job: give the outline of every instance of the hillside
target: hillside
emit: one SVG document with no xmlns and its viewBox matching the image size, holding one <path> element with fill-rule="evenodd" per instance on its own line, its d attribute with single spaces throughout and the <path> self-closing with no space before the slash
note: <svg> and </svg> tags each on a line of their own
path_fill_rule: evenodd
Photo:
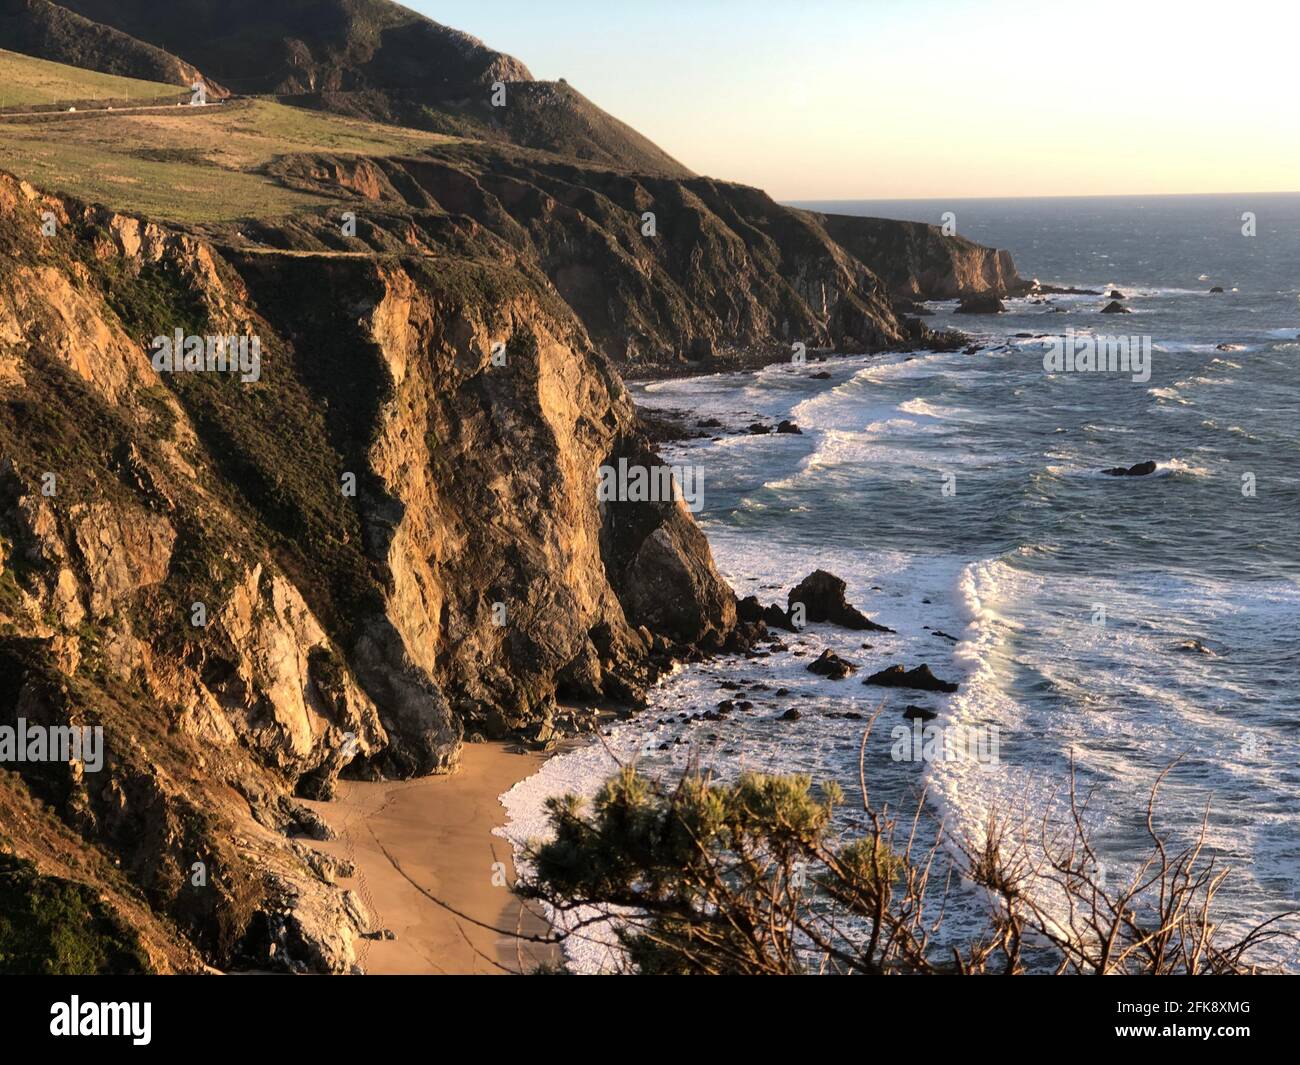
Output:
<svg viewBox="0 0 1300 1065">
<path fill-rule="evenodd" d="M 0 0 L 0 48 L 100 73 L 173 86 L 190 86 L 201 76 L 196 68 L 163 50 L 108 25 L 93 21 L 48 0 Z"/>
<path fill-rule="evenodd" d="M 113 104 L 139 104 L 167 101 L 173 102 L 191 96 L 190 90 L 181 86 L 99 73 L 0 49 L 0 111 L 17 111 L 55 107 L 64 110 L 77 104 L 101 107 Z"/>
<path fill-rule="evenodd" d="M 99 24 L 143 40 L 200 68 L 207 78 L 239 94 L 275 95 L 296 105 L 450 134 L 469 135 L 546 150 L 573 158 L 623 166 L 645 173 L 683 177 L 690 172 L 637 132 L 605 113 L 567 85 L 536 81 L 521 61 L 488 48 L 480 41 L 385 0 L 177 0 L 162 6 L 147 0 L 62 0 L 61 6 Z M 491 106 L 492 85 L 499 81 L 508 85 L 506 106 Z M 95 62 L 79 63 L 101 69 Z"/>
</svg>

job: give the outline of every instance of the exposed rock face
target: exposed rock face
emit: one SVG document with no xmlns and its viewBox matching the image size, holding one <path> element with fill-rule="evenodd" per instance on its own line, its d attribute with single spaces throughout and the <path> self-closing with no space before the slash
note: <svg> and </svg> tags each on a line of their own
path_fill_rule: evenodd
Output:
<svg viewBox="0 0 1300 1065">
<path fill-rule="evenodd" d="M 1019 277 L 1010 253 L 980 245 L 959 236 L 944 236 L 940 227 L 923 223 L 840 215 L 816 215 L 830 237 L 879 276 L 893 295 L 926 299 L 948 299 L 984 293 L 1000 296 L 1024 294 L 1032 284 Z"/>
<path fill-rule="evenodd" d="M 707 545 L 680 499 L 597 502 L 598 468 L 621 457 L 655 466 L 623 386 L 545 279 L 485 262 L 443 256 L 434 269 L 423 254 L 375 259 L 222 254 L 195 237 L 49 197 L 0 174 L 0 720 L 103 726 L 106 764 L 95 774 L 76 763 L 34 764 L 0 775 L 0 803 L 47 802 L 60 831 L 29 818 L 0 826 L 5 843 L 53 875 L 66 875 L 49 841 L 67 834 L 120 875 L 106 896 L 124 914 L 141 892 L 168 927 L 135 920 L 157 967 L 265 965 L 297 971 L 347 972 L 354 963 L 350 939 L 370 918 L 290 836 L 320 834 L 320 824 L 294 797 L 326 798 L 339 772 L 370 776 L 451 770 L 466 729 L 496 735 L 550 728 L 558 697 L 635 701 L 671 656 L 721 647 L 735 629 L 735 598 L 714 570 Z M 155 371 L 145 345 L 179 327 L 188 335 L 256 334 L 263 350 L 260 379 Z M 62 219 L 57 237 L 41 236 L 42 211 Z M 195 862 L 206 866 L 204 885 L 192 883 Z"/>
</svg>

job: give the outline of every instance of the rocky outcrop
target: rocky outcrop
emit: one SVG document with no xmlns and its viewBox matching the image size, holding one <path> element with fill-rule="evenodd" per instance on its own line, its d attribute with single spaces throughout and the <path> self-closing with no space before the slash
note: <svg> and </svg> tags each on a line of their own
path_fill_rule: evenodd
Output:
<svg viewBox="0 0 1300 1065">
<path fill-rule="evenodd" d="M 1109 476 L 1128 477 L 1145 476 L 1155 473 L 1158 464 L 1152 459 L 1129 467 L 1116 467 L 1103 469 L 1099 472 Z"/>
<path fill-rule="evenodd" d="M 936 677 L 927 665 L 923 664 L 908 671 L 903 665 L 894 665 L 872 674 L 862 682 L 867 685 L 949 693 L 956 692 L 959 686 L 955 683 L 946 682 Z"/>
<path fill-rule="evenodd" d="M 870 620 L 845 600 L 846 582 L 831 573 L 819 569 L 809 575 L 788 593 L 787 604 L 792 613 L 798 604 L 802 605 L 804 618 L 809 622 L 827 622 L 851 629 L 884 632 L 893 631 Z"/>
<path fill-rule="evenodd" d="M 1030 290 L 1033 284 L 1019 277 L 1010 253 L 978 244 L 959 236 L 946 236 L 939 227 L 922 223 L 843 215 L 817 214 L 816 219 L 833 240 L 873 271 L 894 295 L 924 299 L 949 299 L 985 293 L 997 296 L 1020 295 Z"/>
<path fill-rule="evenodd" d="M 158 967 L 244 966 L 345 973 L 356 963 L 350 942 L 370 918 L 292 838 L 322 831 L 297 797 L 328 798 L 337 775 L 394 776 L 452 770 L 465 732 L 502 736 L 553 730 L 560 699 L 633 703 L 676 655 L 700 655 L 733 639 L 736 605 L 682 499 L 597 498 L 598 469 L 621 459 L 658 466 L 620 381 L 544 278 L 487 261 L 415 254 L 378 259 L 220 252 L 198 238 L 46 195 L 0 175 L 0 451 L 0 720 L 102 726 L 106 759 L 97 773 L 76 762 L 26 765 L 4 778 L 14 803 L 40 800 L 69 834 L 125 878 L 112 904 L 126 914 L 134 894 L 165 919 L 151 953 Z M 155 371 L 146 346 L 178 328 L 187 336 L 255 334 L 263 354 L 256 382 L 221 373 Z M 4 824 L 0 840 L 52 876 L 65 868 L 41 832 Z M 40 233 L 44 211 L 62 220 L 55 238 Z"/>
</svg>

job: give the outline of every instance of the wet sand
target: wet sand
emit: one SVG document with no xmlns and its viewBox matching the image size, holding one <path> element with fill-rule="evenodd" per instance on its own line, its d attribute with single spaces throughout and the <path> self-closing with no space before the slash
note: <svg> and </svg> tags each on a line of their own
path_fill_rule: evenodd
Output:
<svg viewBox="0 0 1300 1065">
<path fill-rule="evenodd" d="M 516 753 L 501 744 L 466 744 L 460 770 L 454 775 L 399 782 L 373 783 L 341 781 L 335 802 L 308 804 L 323 816 L 339 837 L 315 847 L 354 862 L 357 876 L 339 883 L 356 891 L 371 912 L 375 929 L 389 929 L 397 935 L 393 941 L 358 939 L 356 947 L 359 962 L 367 974 L 502 974 L 535 968 L 540 962 L 557 960 L 555 949 L 517 941 L 513 934 L 501 935 L 462 919 L 423 895 L 410 881 L 467 916 L 501 929 L 545 936 L 547 924 L 522 908 L 505 883 L 513 883 L 514 873 L 510 844 L 491 833 L 507 816 L 497 797 L 540 767 L 546 755 Z M 396 869 L 384 850 L 402 867 Z"/>
</svg>

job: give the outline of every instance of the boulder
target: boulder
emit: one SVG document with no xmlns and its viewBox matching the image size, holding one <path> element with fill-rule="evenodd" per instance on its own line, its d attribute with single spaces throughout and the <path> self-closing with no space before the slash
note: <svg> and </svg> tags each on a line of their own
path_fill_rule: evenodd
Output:
<svg viewBox="0 0 1300 1065">
<path fill-rule="evenodd" d="M 913 689 L 926 691 L 952 693 L 957 691 L 958 687 L 956 683 L 942 681 L 934 675 L 925 663 L 908 671 L 901 665 L 893 665 L 868 677 L 863 683 L 867 685 Z"/>
<path fill-rule="evenodd" d="M 937 712 L 920 706 L 910 704 L 903 710 L 903 715 L 905 719 L 912 720 L 918 719 L 924 722 L 932 720 L 938 717 Z"/>
<path fill-rule="evenodd" d="M 1107 314 L 1130 314 L 1130 310 L 1117 301 L 1112 301 L 1103 308 L 1100 313 Z"/>
<path fill-rule="evenodd" d="M 783 434 L 791 434 L 802 435 L 802 429 L 794 422 L 788 419 L 780 421 L 775 432 Z"/>
<path fill-rule="evenodd" d="M 1214 286 L 1208 291 L 1212 294 L 1220 294 L 1224 293 L 1223 287 L 1219 286 Z"/>
<path fill-rule="evenodd" d="M 833 680 L 841 680 L 857 670 L 857 665 L 840 657 L 827 648 L 817 660 L 807 666 L 807 670 L 816 674 L 828 677 Z"/>
<path fill-rule="evenodd" d="M 1155 461 L 1149 460 L 1129 467 L 1118 467 L 1103 469 L 1101 473 L 1111 476 L 1126 476 L 1133 477 L 1150 475 L 1156 471 L 1157 465 Z"/>
<path fill-rule="evenodd" d="M 885 632 L 893 631 L 872 621 L 847 602 L 845 597 L 846 583 L 835 575 L 820 569 L 813 572 L 788 593 L 787 604 L 792 612 L 796 603 L 803 603 L 805 620 L 809 622 L 828 622 L 852 629 Z"/>
<path fill-rule="evenodd" d="M 979 294 L 963 297 L 959 301 L 955 313 L 962 314 L 994 314 L 1006 312 L 1006 306 L 996 294 Z"/>
</svg>

